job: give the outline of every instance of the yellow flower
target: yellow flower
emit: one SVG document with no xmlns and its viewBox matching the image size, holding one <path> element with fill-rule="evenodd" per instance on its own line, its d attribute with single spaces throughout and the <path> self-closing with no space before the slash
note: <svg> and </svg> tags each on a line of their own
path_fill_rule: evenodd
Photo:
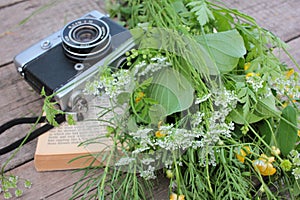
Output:
<svg viewBox="0 0 300 200">
<path fill-rule="evenodd" d="M 145 93 L 143 92 L 138 92 L 137 97 L 136 95 L 135 102 L 138 103 L 145 95 Z"/>
<path fill-rule="evenodd" d="M 246 156 L 251 153 L 250 148 L 249 146 L 245 146 L 240 149 L 239 150 L 236 154 L 237 159 L 241 162 L 244 163 L 245 159 Z"/>
<path fill-rule="evenodd" d="M 158 138 L 162 138 L 162 137 L 166 136 L 166 134 L 159 130 L 155 132 L 155 136 Z"/>
<path fill-rule="evenodd" d="M 282 105 L 283 108 L 287 107 L 289 104 L 289 102 L 285 101 Z"/>
<path fill-rule="evenodd" d="M 246 78 L 251 77 L 257 75 L 255 73 L 251 72 L 250 72 L 246 74 Z"/>
<path fill-rule="evenodd" d="M 245 62 L 244 69 L 245 71 L 249 69 L 251 65 L 250 61 L 249 63 L 248 61 L 246 64 Z"/>
<path fill-rule="evenodd" d="M 290 69 L 290 70 L 286 72 L 286 78 L 289 79 L 294 73 L 294 69 Z"/>
<path fill-rule="evenodd" d="M 170 195 L 170 200 L 184 200 L 185 198 L 185 196 L 181 194 L 181 195 L 178 196 L 177 194 L 173 193 Z"/>
<path fill-rule="evenodd" d="M 298 135 L 300 138 L 300 130 L 298 130 Z"/>
<path fill-rule="evenodd" d="M 252 164 L 254 167 L 261 175 L 266 176 L 270 176 L 276 173 L 276 169 L 273 167 L 272 162 L 276 161 L 274 157 L 269 157 L 264 154 L 261 154 L 260 158 L 256 160 L 254 160 Z"/>
</svg>

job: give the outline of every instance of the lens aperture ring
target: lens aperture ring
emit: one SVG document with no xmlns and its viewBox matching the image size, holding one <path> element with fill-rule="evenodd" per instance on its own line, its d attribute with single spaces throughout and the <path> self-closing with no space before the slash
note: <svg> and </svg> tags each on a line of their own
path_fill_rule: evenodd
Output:
<svg viewBox="0 0 300 200">
<path fill-rule="evenodd" d="M 62 45 L 65 51 L 66 55 L 70 57 L 75 59 L 80 60 L 84 59 L 90 56 L 95 57 L 97 54 L 102 55 L 104 51 L 107 52 L 110 47 L 111 39 L 109 27 L 103 20 L 97 19 L 88 18 L 86 19 L 78 19 L 66 25 L 62 32 Z"/>
</svg>

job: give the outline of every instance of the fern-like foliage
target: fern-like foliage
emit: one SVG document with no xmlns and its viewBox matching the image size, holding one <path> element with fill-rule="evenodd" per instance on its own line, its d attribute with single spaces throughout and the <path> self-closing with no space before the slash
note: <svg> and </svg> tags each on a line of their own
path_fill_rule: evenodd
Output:
<svg viewBox="0 0 300 200">
<path fill-rule="evenodd" d="M 191 7 L 191 12 L 195 13 L 196 17 L 197 15 L 197 21 L 201 24 L 199 25 L 203 26 L 209 22 L 210 20 L 214 20 L 214 16 L 212 12 L 209 8 L 205 0 L 195 0 L 187 4 L 188 7 Z"/>
</svg>

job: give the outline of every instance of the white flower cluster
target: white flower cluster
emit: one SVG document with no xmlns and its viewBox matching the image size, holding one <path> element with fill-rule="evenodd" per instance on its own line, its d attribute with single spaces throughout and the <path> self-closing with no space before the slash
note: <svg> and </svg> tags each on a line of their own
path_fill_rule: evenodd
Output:
<svg viewBox="0 0 300 200">
<path fill-rule="evenodd" d="M 154 174 L 155 168 L 156 167 L 154 167 L 150 165 L 149 164 L 148 169 L 144 170 L 143 169 L 140 173 L 140 176 L 146 180 L 155 179 L 156 177 L 155 172 Z"/>
<path fill-rule="evenodd" d="M 290 153 L 290 154 L 292 158 L 292 162 L 295 167 L 292 172 L 293 176 L 294 174 L 295 179 L 300 179 L 300 153 L 296 150 L 292 150 Z"/>
<path fill-rule="evenodd" d="M 216 153 L 216 149 L 211 146 L 209 146 L 202 150 L 198 155 L 199 157 L 199 164 L 204 167 L 207 164 L 212 166 L 216 166 L 216 159 L 215 155 Z"/>
<path fill-rule="evenodd" d="M 135 158 L 129 157 L 123 157 L 119 159 L 115 164 L 115 166 L 125 166 L 129 165 L 135 161 Z"/>
<path fill-rule="evenodd" d="M 300 96 L 300 89 L 299 82 L 295 82 L 297 81 L 292 79 L 287 79 L 284 77 L 276 79 L 274 82 L 271 82 L 270 80 L 271 87 L 281 96 L 286 96 L 286 95 L 292 98 L 299 98 Z"/>
<path fill-rule="evenodd" d="M 213 93 L 213 97 L 214 105 L 216 106 L 216 110 L 223 112 L 223 115 L 226 116 L 228 115 L 230 111 L 236 107 L 238 100 L 238 99 L 234 91 L 232 91 L 226 90 L 225 88 L 217 91 L 215 91 Z"/>
<path fill-rule="evenodd" d="M 256 75 L 252 76 L 247 76 L 246 79 L 246 83 L 247 83 L 252 87 L 255 92 L 258 92 L 259 89 L 263 88 L 263 85 L 264 81 L 260 76 Z"/>
<path fill-rule="evenodd" d="M 138 171 L 140 174 L 140 176 L 147 180 L 156 178 L 155 171 L 155 167 L 151 166 L 151 163 L 155 162 L 155 159 L 151 158 L 144 158 L 141 160 L 139 160 L 137 156 L 132 157 L 128 156 L 129 157 L 123 157 L 118 160 L 115 164 L 116 167 L 127 167 L 131 165 L 132 164 L 137 165 L 135 164 L 140 163 L 143 165 L 139 166 Z M 132 168 L 130 167 L 128 168 L 122 168 L 128 170 Z M 146 166 L 145 170 L 144 167 L 144 166 Z"/>
<path fill-rule="evenodd" d="M 157 56 L 150 59 L 151 61 L 149 64 L 144 61 L 144 60 L 139 63 L 135 64 L 133 73 L 135 77 L 141 77 L 146 75 L 150 77 L 156 72 L 165 67 L 167 67 L 171 66 L 171 63 L 168 62 L 166 57 L 161 56 Z"/>
<path fill-rule="evenodd" d="M 232 122 L 227 123 L 226 118 L 231 111 L 236 107 L 237 101 L 238 99 L 234 93 L 225 89 L 218 91 L 214 92 L 208 97 L 212 97 L 212 101 L 214 104 L 215 111 L 212 112 L 210 116 L 206 116 L 205 114 L 200 112 L 196 112 L 192 117 L 191 123 L 192 127 L 193 135 L 197 137 L 192 143 L 193 148 L 202 148 L 203 150 L 199 156 L 200 157 L 199 161 L 201 165 L 205 165 L 207 163 L 210 165 L 216 165 L 215 153 L 216 149 L 212 147 L 221 140 L 220 136 L 227 137 L 231 137 L 231 133 L 234 129 L 234 123 Z M 202 124 L 204 116 L 208 119 L 204 122 L 209 122 L 206 125 Z M 201 99 L 199 102 L 203 102 Z M 198 104 L 198 101 L 194 102 Z"/>
<path fill-rule="evenodd" d="M 164 138 L 156 140 L 156 141 L 154 144 L 163 149 L 171 151 L 180 150 L 185 150 L 193 145 L 193 141 L 194 142 L 197 135 L 194 135 L 190 130 L 178 128 L 171 128 L 166 132 L 166 136 Z"/>
<path fill-rule="evenodd" d="M 85 92 L 97 96 L 95 95 L 100 95 L 104 93 L 113 99 L 121 93 L 130 90 L 133 83 L 133 79 L 129 70 L 121 69 L 110 75 L 101 75 L 99 80 L 97 80 L 90 82 L 86 84 Z"/>
</svg>

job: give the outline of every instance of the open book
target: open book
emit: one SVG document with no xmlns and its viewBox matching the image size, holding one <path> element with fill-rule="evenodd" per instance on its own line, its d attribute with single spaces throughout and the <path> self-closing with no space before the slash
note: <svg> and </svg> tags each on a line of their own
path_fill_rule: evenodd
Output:
<svg viewBox="0 0 300 200">
<path fill-rule="evenodd" d="M 36 170 L 39 171 L 64 170 L 81 168 L 89 166 L 93 161 L 93 165 L 97 165 L 101 164 L 101 153 L 104 153 L 112 143 L 111 139 L 104 136 L 107 132 L 106 127 L 107 123 L 101 122 L 97 120 L 97 114 L 101 111 L 101 107 L 108 107 L 109 105 L 108 97 L 102 96 L 93 99 L 89 104 L 89 110 L 85 120 L 78 122 L 74 125 L 69 125 L 65 122 L 58 127 L 54 128 L 40 136 L 38 139 L 34 160 Z M 96 137 L 98 138 L 96 143 L 82 146 L 77 146 L 81 143 Z M 112 118 L 112 113 L 104 115 L 106 119 Z M 97 159 L 94 158 L 97 154 Z"/>
</svg>

